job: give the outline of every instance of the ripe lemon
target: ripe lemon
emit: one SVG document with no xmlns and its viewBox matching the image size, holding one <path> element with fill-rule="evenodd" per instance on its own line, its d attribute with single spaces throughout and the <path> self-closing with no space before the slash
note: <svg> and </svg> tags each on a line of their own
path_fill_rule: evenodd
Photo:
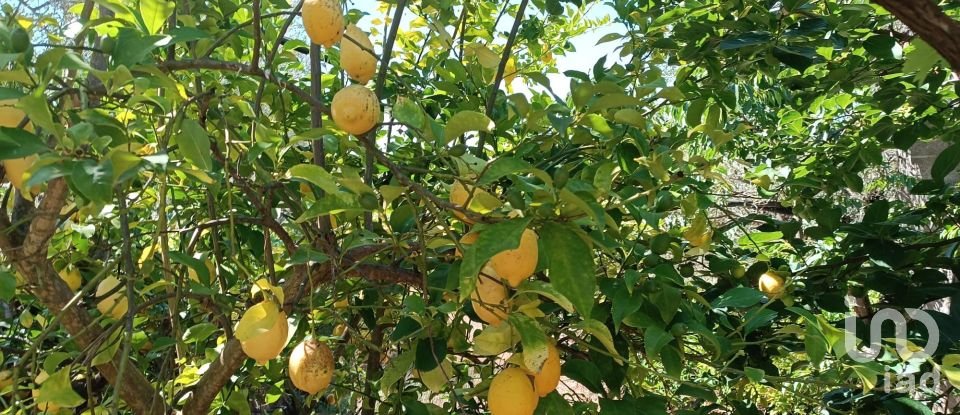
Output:
<svg viewBox="0 0 960 415">
<path fill-rule="evenodd" d="M 71 291 L 77 291 L 80 287 L 82 283 L 82 278 L 81 274 L 77 268 L 72 266 L 68 266 L 59 272 L 60 277 L 67 285 Z"/>
<path fill-rule="evenodd" d="M 258 364 L 262 365 L 278 356 L 286 346 L 288 334 L 288 326 L 286 313 L 278 309 L 277 305 L 269 301 L 263 301 L 253 306 L 244 313 L 237 325 L 236 335 L 241 344 L 242 349 L 247 356 L 254 359 Z M 272 320 L 272 324 L 267 325 Z"/>
<path fill-rule="evenodd" d="M 506 300 L 508 292 L 507 288 L 500 282 L 501 278 L 489 267 L 484 267 L 478 276 L 475 289 L 471 294 L 471 300 L 474 311 L 480 319 L 489 324 L 494 325 L 498 324 L 506 319 L 508 306 Z"/>
<path fill-rule="evenodd" d="M 556 348 L 553 344 L 548 344 L 548 356 L 539 372 L 533 374 L 534 378 L 533 381 L 536 393 L 542 398 L 556 389 L 560 381 L 561 369 L 561 364 L 560 357 Z"/>
<path fill-rule="evenodd" d="M 302 14 L 303 24 L 308 36 L 314 44 L 322 45 L 326 47 L 330 47 L 342 39 L 344 27 L 344 16 L 338 0 L 305 0 L 302 9 Z"/>
<path fill-rule="evenodd" d="M 539 399 L 530 380 L 525 372 L 518 368 L 508 368 L 497 375 L 493 379 L 488 392 L 488 403 L 491 415 L 532 415 L 536 409 Z"/>
<path fill-rule="evenodd" d="M 470 210 L 467 205 L 468 199 L 472 202 L 476 198 L 478 194 L 485 191 L 471 186 L 469 189 L 459 181 L 455 181 L 451 189 L 449 200 L 453 205 Z M 462 221 L 468 224 L 476 223 L 464 214 L 458 211 L 453 211 L 453 214 Z M 473 197 L 471 199 L 471 192 L 473 193 Z"/>
<path fill-rule="evenodd" d="M 3 160 L 2 165 L 5 171 L 4 177 L 19 191 L 23 194 L 23 184 L 25 180 L 24 174 L 33 164 L 37 158 L 34 154 L 23 158 Z M 26 115 L 22 110 L 14 107 L 17 102 L 17 99 L 7 99 L 5 100 L 0 100 L 0 127 L 17 128 Z M 32 124 L 27 123 L 23 129 L 32 132 L 33 130 Z M 31 193 L 37 193 L 40 189 L 36 189 L 36 191 Z M 29 195 L 25 196 L 29 199 Z"/>
<path fill-rule="evenodd" d="M 123 318 L 127 312 L 128 308 L 128 301 L 124 290 L 122 289 L 97 302 L 97 308 L 102 314 L 109 315 L 118 320 Z M 117 278 L 112 276 L 108 276 L 101 281 L 98 285 L 95 293 L 95 297 L 99 298 L 114 290 L 122 282 Z"/>
<path fill-rule="evenodd" d="M 334 373 L 334 358 L 331 350 L 324 344 L 312 339 L 308 339 L 296 346 L 290 356 L 288 371 L 289 376 L 293 384 L 299 389 L 312 395 L 325 390 L 329 385 Z"/>
<path fill-rule="evenodd" d="M 508 281 L 512 287 L 516 287 L 524 280 L 531 276 L 535 271 L 538 261 L 538 237 L 536 233 L 531 230 L 527 229 L 523 232 L 518 248 L 501 252 L 497 254 L 490 260 L 489 264 L 496 272 L 500 276 Z"/>
<path fill-rule="evenodd" d="M 5 99 L 0 101 L 0 127 L 17 128 L 26 116 L 26 114 L 20 109 L 14 107 L 18 101 L 17 99 Z M 32 126 L 29 122 L 25 125 L 24 129 L 31 132 L 34 130 Z"/>
<path fill-rule="evenodd" d="M 373 50 L 373 46 L 366 33 L 355 25 L 351 24 L 346 27 L 344 38 L 341 42 L 341 53 L 340 60 L 342 69 L 347 73 L 350 78 L 362 84 L 366 83 L 372 79 L 377 67 L 377 58 L 369 51 Z"/>
<path fill-rule="evenodd" d="M 380 103 L 373 91 L 361 85 L 350 85 L 336 93 L 331 103 L 331 115 L 335 124 L 341 129 L 353 135 L 361 135 L 373 129 L 380 119 Z"/>
<path fill-rule="evenodd" d="M 784 291 L 784 279 L 778 275 L 768 272 L 760 277 L 758 285 L 760 290 L 768 296 L 772 298 L 779 297 Z"/>
</svg>

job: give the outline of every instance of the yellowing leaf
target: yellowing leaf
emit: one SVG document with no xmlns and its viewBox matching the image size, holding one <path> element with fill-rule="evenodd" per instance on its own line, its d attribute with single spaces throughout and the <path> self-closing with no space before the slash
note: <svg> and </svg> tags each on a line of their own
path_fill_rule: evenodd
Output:
<svg viewBox="0 0 960 415">
<path fill-rule="evenodd" d="M 448 121 L 444 134 L 444 145 L 457 138 L 463 134 L 470 131 L 478 131 L 491 132 L 495 127 L 494 122 L 484 114 L 476 111 L 471 111 L 462 111 L 456 114 Z"/>
<path fill-rule="evenodd" d="M 500 57 L 486 46 L 477 43 L 473 43 L 466 46 L 465 49 L 468 55 L 471 55 L 476 57 L 481 66 L 490 69 L 499 67 Z"/>
<path fill-rule="evenodd" d="M 259 293 L 263 291 L 269 292 L 281 305 L 284 301 L 284 296 L 283 289 L 270 283 L 268 279 L 262 278 L 257 280 L 251 288 L 251 295 L 252 297 Z M 264 297 L 266 298 L 266 294 Z"/>
<path fill-rule="evenodd" d="M 504 321 L 499 324 L 486 326 L 474 339 L 473 350 L 474 354 L 481 356 L 493 356 L 502 353 L 515 345 L 519 339 L 512 326 Z"/>
<path fill-rule="evenodd" d="M 86 401 L 72 389 L 70 381 L 70 372 L 69 368 L 64 368 L 43 380 L 35 398 L 38 404 L 50 404 L 65 408 L 70 408 L 78 406 Z"/>
</svg>

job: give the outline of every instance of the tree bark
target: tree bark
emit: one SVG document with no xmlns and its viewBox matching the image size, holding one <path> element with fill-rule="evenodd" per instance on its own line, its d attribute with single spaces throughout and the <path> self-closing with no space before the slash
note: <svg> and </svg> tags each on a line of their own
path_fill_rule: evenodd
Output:
<svg viewBox="0 0 960 415">
<path fill-rule="evenodd" d="M 946 60 L 955 71 L 960 71 L 960 23 L 948 17 L 937 4 L 930 0 L 873 0 L 878 4 L 885 8 L 918 35 L 927 43 L 938 51 L 942 57 Z"/>
</svg>

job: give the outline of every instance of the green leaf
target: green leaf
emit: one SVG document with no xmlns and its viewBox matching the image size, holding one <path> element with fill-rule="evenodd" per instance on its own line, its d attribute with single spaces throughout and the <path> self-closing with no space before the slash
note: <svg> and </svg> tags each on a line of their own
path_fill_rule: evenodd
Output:
<svg viewBox="0 0 960 415">
<path fill-rule="evenodd" d="M 540 233 L 541 253 L 545 254 L 545 259 L 548 269 L 551 284 L 573 304 L 575 309 L 585 318 L 590 318 L 596 291 L 596 280 L 593 257 L 591 248 L 577 233 L 567 226 L 551 222 L 545 224 Z"/>
<path fill-rule="evenodd" d="M 183 119 L 180 126 L 180 130 L 175 139 L 176 143 L 184 157 L 200 170 L 207 172 L 212 171 L 213 167 L 210 146 L 210 139 L 207 133 L 199 123 L 192 119 Z"/>
<path fill-rule="evenodd" d="M 46 131 L 59 137 L 63 134 L 64 130 L 63 126 L 55 121 L 49 107 L 50 106 L 45 96 L 26 95 L 18 100 L 17 107 L 23 110 L 26 115 L 30 120 L 30 122 Z"/>
<path fill-rule="evenodd" d="M 288 171 L 289 177 L 296 179 L 301 179 L 319 187 L 325 192 L 332 195 L 340 194 L 340 190 L 337 184 L 337 179 L 323 168 L 314 164 L 299 164 L 292 167 Z"/>
<path fill-rule="evenodd" d="M 199 343 L 207 338 L 218 330 L 217 326 L 208 322 L 202 322 L 187 328 L 183 335 L 183 339 L 185 343 Z"/>
<path fill-rule="evenodd" d="M 643 105 L 643 101 L 629 95 L 622 93 L 610 93 L 602 96 L 598 98 L 589 105 L 587 109 L 586 113 L 601 112 L 613 108 L 632 106 L 638 106 Z"/>
<path fill-rule="evenodd" d="M 503 251 L 519 247 L 521 235 L 530 222 L 531 218 L 525 218 L 504 221 L 485 227 L 474 244 L 464 247 L 463 260 L 460 269 L 460 301 L 466 300 L 472 292 L 476 283 L 476 277 L 483 266 L 496 254 Z"/>
<path fill-rule="evenodd" d="M 773 232 L 756 232 L 740 237 L 738 241 L 738 245 L 743 246 L 751 246 L 754 244 L 760 244 L 773 241 L 781 240 L 783 237 L 783 233 L 778 231 Z"/>
<path fill-rule="evenodd" d="M 158 33 L 164 26 L 168 17 L 175 9 L 175 2 L 160 0 L 139 0 L 139 13 L 147 33 L 153 35 Z"/>
<path fill-rule="evenodd" d="M 670 375 L 676 378 L 680 378 L 683 370 L 683 363 L 682 354 L 678 348 L 672 345 L 668 345 L 660 351 L 660 358 L 666 372 Z"/>
<path fill-rule="evenodd" d="M 539 324 L 536 321 L 522 313 L 511 313 L 508 318 L 511 325 L 516 329 L 519 334 L 523 348 L 523 358 L 524 366 L 531 371 L 538 372 L 542 369 L 544 363 L 548 356 L 548 341 L 546 336 Z"/>
<path fill-rule="evenodd" d="M 630 108 L 624 108 L 617 111 L 614 115 L 614 121 L 636 127 L 641 128 L 645 127 L 646 123 L 646 118 L 643 112 Z"/>
<path fill-rule="evenodd" d="M 562 375 L 570 378 L 586 387 L 591 391 L 595 393 L 605 393 L 602 384 L 602 375 L 596 364 L 590 361 L 578 359 L 570 359 L 563 363 L 562 368 Z"/>
<path fill-rule="evenodd" d="M 514 174 L 532 170 L 533 166 L 525 161 L 518 158 L 510 157 L 500 157 L 490 163 L 483 174 L 479 179 L 477 183 L 482 186 L 490 184 L 495 182 L 501 178 L 510 174 Z"/>
<path fill-rule="evenodd" d="M 870 391 L 876 386 L 878 377 L 883 373 L 876 368 L 880 366 L 871 362 L 872 363 L 865 364 L 853 365 L 851 367 L 862 382 L 864 392 Z"/>
<path fill-rule="evenodd" d="M 517 289 L 518 293 L 533 293 L 541 295 L 551 300 L 566 311 L 572 313 L 574 310 L 573 304 L 551 284 L 543 281 L 531 280 L 526 280 Z"/>
<path fill-rule="evenodd" d="M 432 338 L 423 338 L 417 343 L 415 366 L 418 371 L 429 371 L 435 369 L 445 358 L 447 354 L 446 339 L 442 337 L 436 337 Z"/>
<path fill-rule="evenodd" d="M 750 307 L 761 302 L 765 296 L 757 290 L 749 287 L 735 287 L 721 295 L 712 302 L 713 308 L 723 308 L 727 307 L 740 308 Z"/>
<path fill-rule="evenodd" d="M 128 28 L 120 28 L 113 51 L 113 63 L 116 67 L 120 65 L 131 67 L 143 62 L 156 48 L 164 46 L 169 43 L 172 37 L 158 35 L 142 36 L 138 31 Z"/>
<path fill-rule="evenodd" d="M 122 330 L 116 330 L 100 346 L 96 355 L 91 360 L 92 365 L 98 365 L 107 363 L 111 361 L 122 343 Z"/>
<path fill-rule="evenodd" d="M 387 391 L 398 381 L 405 377 L 407 373 L 413 365 L 416 358 L 416 348 L 404 351 L 396 357 L 389 361 L 382 374 L 379 384 L 381 391 Z"/>
<path fill-rule="evenodd" d="M 252 413 L 250 408 L 248 396 L 248 391 L 242 388 L 235 388 L 230 391 L 229 396 L 225 401 L 226 407 L 239 415 L 249 415 Z"/>
<path fill-rule="evenodd" d="M 931 168 L 931 177 L 938 182 L 943 183 L 946 176 L 955 170 L 960 162 L 960 144 L 953 144 L 941 152 L 935 160 Z"/>
<path fill-rule="evenodd" d="M 49 151 L 49 147 L 46 146 L 39 137 L 25 130 L 13 128 L 0 127 L 0 160 L 22 158 L 30 155 Z"/>
<path fill-rule="evenodd" d="M 16 277 L 13 273 L 5 271 L 0 271 L 0 300 L 6 301 L 10 301 L 16 293 Z"/>
<path fill-rule="evenodd" d="M 540 399 L 537 405 L 534 415 L 574 415 L 575 413 L 573 409 L 570 405 L 558 392 L 555 391 Z"/>
<path fill-rule="evenodd" d="M 939 63 L 944 62 L 942 56 L 932 47 L 927 43 L 918 37 L 915 37 L 911 43 L 912 49 L 905 54 L 902 70 L 905 74 L 914 73 L 914 79 L 918 82 L 923 82 L 933 67 Z"/>
<path fill-rule="evenodd" d="M 660 327 L 651 325 L 644 332 L 644 343 L 645 351 L 648 357 L 654 357 L 658 356 L 661 349 L 674 339 L 672 335 L 661 328 Z"/>
<path fill-rule="evenodd" d="M 805 325 L 804 344 L 805 350 L 810 361 L 814 366 L 818 366 L 823 360 L 828 349 L 826 340 L 820 331 L 818 325 L 815 321 L 807 320 Z"/>
<path fill-rule="evenodd" d="M 771 38 L 769 33 L 763 32 L 748 32 L 738 35 L 729 37 L 721 41 L 718 46 L 720 50 L 728 50 L 741 48 L 751 46 L 760 45 L 768 42 Z"/>
<path fill-rule="evenodd" d="M 99 164 L 92 160 L 84 159 L 73 163 L 69 180 L 70 184 L 84 197 L 89 200 L 96 203 L 108 203 L 112 198 L 113 174 L 111 166 L 108 159 L 107 163 Z"/>
<path fill-rule="evenodd" d="M 423 129 L 425 123 L 426 117 L 421 107 L 412 99 L 403 96 L 399 96 L 396 101 L 392 109 L 392 115 L 395 117 L 397 121 L 417 129 Z"/>
<path fill-rule="evenodd" d="M 35 400 L 39 403 L 47 403 L 66 408 L 73 408 L 82 404 L 86 401 L 72 389 L 70 381 L 70 372 L 69 368 L 64 368 L 49 376 L 41 385 Z"/>
<path fill-rule="evenodd" d="M 210 285 L 212 277 L 205 263 L 199 259 L 190 256 L 178 251 L 171 251 L 169 254 L 171 260 L 175 263 L 182 264 L 194 270 L 197 274 L 198 279 L 205 285 Z"/>
<path fill-rule="evenodd" d="M 600 321 L 589 319 L 584 320 L 574 324 L 573 327 L 577 328 L 591 335 L 600 342 L 615 359 L 622 363 L 624 359 L 619 354 L 614 345 L 612 335 L 607 327 Z"/>
<path fill-rule="evenodd" d="M 451 141 L 459 137 L 463 134 L 470 131 L 476 131 L 491 132 L 495 127 L 494 122 L 484 114 L 479 112 L 466 110 L 458 113 L 451 117 L 446 126 L 444 136 L 445 141 L 441 144 L 445 145 Z"/>
<path fill-rule="evenodd" d="M 765 373 L 763 369 L 754 368 L 750 367 L 744 367 L 744 371 L 747 377 L 751 382 L 755 383 L 759 383 L 765 378 Z"/>
</svg>

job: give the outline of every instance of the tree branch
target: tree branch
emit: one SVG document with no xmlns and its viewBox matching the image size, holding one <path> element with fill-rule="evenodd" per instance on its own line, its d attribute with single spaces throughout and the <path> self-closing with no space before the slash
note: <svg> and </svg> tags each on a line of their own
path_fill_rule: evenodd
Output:
<svg viewBox="0 0 960 415">
<path fill-rule="evenodd" d="M 938 51 L 943 58 L 947 60 L 955 72 L 960 70 L 960 23 L 946 15 L 936 3 L 930 0 L 873 0 L 878 4 L 885 8 L 918 35 L 927 43 Z"/>
<path fill-rule="evenodd" d="M 485 114 L 490 116 L 494 106 L 501 82 L 502 82 L 507 63 L 509 59 L 521 24 L 524 16 L 525 9 L 529 0 L 522 0 L 516 13 L 514 22 L 508 37 L 507 42 L 503 50 L 496 75 L 485 105 Z M 478 139 L 477 146 L 475 150 L 475 154 L 481 154 L 484 146 L 486 134 L 481 134 Z"/>
<path fill-rule="evenodd" d="M 306 91 L 284 80 L 278 78 L 274 75 L 241 63 L 221 61 L 210 59 L 196 59 L 192 60 L 168 61 L 158 64 L 159 68 L 166 71 L 175 71 L 204 69 L 229 72 L 233 72 L 262 78 L 280 87 L 289 91 L 313 107 L 325 114 L 329 115 L 329 108 L 319 100 L 312 96 Z"/>
</svg>

